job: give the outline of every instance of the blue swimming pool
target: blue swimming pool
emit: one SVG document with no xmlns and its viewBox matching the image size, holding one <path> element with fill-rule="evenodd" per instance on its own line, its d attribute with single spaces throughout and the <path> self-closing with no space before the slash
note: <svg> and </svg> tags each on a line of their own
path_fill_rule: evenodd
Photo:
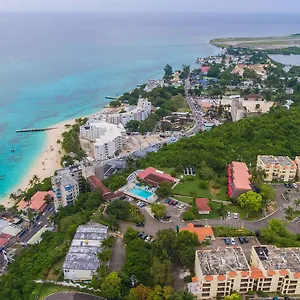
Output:
<svg viewBox="0 0 300 300">
<path fill-rule="evenodd" d="M 140 188 L 133 188 L 129 191 L 130 193 L 142 198 L 147 199 L 152 196 L 153 196 L 153 193 L 142 189 Z"/>
</svg>

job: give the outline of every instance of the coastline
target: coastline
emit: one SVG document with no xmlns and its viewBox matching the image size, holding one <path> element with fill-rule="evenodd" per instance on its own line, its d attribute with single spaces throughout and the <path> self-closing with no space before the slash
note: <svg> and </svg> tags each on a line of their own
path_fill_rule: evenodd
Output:
<svg viewBox="0 0 300 300">
<path fill-rule="evenodd" d="M 46 131 L 46 137 L 40 154 L 35 160 L 24 177 L 20 179 L 20 182 L 16 184 L 8 194 L 0 199 L 0 205 L 4 205 L 6 207 L 12 207 L 15 203 L 14 201 L 9 199 L 9 194 L 16 191 L 19 189 L 24 190 L 30 187 L 29 182 L 35 174 L 39 177 L 41 181 L 45 178 L 53 175 L 56 169 L 61 168 L 60 161 L 62 156 L 61 149 L 61 145 L 57 143 L 57 140 L 61 138 L 62 133 L 68 129 L 64 126 L 67 124 L 72 125 L 75 123 L 75 119 L 71 119 L 69 120 L 63 121 L 50 126 L 52 127 L 56 127 L 56 129 Z"/>
</svg>

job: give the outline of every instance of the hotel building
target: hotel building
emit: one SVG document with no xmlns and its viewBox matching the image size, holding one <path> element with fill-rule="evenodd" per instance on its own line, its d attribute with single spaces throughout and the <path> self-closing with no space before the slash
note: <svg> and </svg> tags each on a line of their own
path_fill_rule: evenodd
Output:
<svg viewBox="0 0 300 300">
<path fill-rule="evenodd" d="M 73 205 L 77 198 L 81 190 L 82 186 L 82 171 L 81 166 L 74 165 L 69 167 L 57 170 L 56 175 L 51 178 L 52 188 L 54 196 L 54 202 L 56 209 L 61 206 L 64 207 L 68 205 Z"/>
<path fill-rule="evenodd" d="M 136 106 L 131 106 L 124 108 L 122 108 L 126 111 L 120 113 L 119 111 L 115 112 L 105 111 L 98 114 L 93 115 L 91 119 L 104 121 L 110 123 L 117 125 L 122 124 L 124 127 L 129 121 L 133 120 L 142 121 L 146 119 L 151 113 L 152 106 L 150 102 L 145 98 L 144 99 L 140 98 Z"/>
<path fill-rule="evenodd" d="M 285 295 L 296 295 L 300 294 L 300 248 L 278 248 L 272 245 L 267 246 L 252 246 L 250 262 L 249 266 L 241 247 L 223 247 L 213 250 L 200 250 L 196 252 L 195 269 L 196 275 L 188 285 L 190 291 L 199 299 L 208 299 L 218 297 L 225 297 L 235 291 L 239 293 L 246 293 L 254 290 L 269 293 L 279 293 Z"/>
<path fill-rule="evenodd" d="M 296 176 L 297 172 L 297 167 L 295 163 L 287 156 L 281 156 L 263 155 L 259 155 L 257 158 L 257 163 L 256 168 L 265 171 L 266 175 L 266 176 L 265 180 L 270 182 L 274 180 L 278 180 L 282 181 L 287 182 L 294 180 Z"/>
<path fill-rule="evenodd" d="M 122 124 L 117 125 L 108 123 L 104 121 L 99 121 L 91 120 L 85 125 L 80 127 L 80 137 L 86 139 L 93 143 L 94 147 L 93 156 L 96 161 L 100 161 L 108 159 L 114 157 L 116 152 L 122 151 L 126 144 L 126 132 Z"/>
</svg>

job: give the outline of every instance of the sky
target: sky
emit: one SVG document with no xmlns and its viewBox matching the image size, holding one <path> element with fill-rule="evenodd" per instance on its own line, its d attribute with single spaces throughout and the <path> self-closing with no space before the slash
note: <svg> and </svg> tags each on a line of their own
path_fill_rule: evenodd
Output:
<svg viewBox="0 0 300 300">
<path fill-rule="evenodd" d="M 300 13 L 300 0 L 0 0 L 0 11 L 100 11 L 107 12 L 111 11 L 122 12 L 134 12 L 138 11 L 145 12 L 155 11 L 159 12 L 176 11 L 195 11 L 204 12 L 209 11 L 232 12 L 236 11 L 253 12 L 291 12 Z"/>
</svg>

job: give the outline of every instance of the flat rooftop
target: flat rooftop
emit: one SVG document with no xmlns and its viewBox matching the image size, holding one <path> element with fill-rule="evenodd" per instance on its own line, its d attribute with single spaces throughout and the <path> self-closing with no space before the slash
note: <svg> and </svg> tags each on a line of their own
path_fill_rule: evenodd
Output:
<svg viewBox="0 0 300 300">
<path fill-rule="evenodd" d="M 266 246 L 260 246 L 254 247 L 255 250 L 263 266 L 267 270 L 284 270 L 288 269 L 292 272 L 300 272 L 300 248 L 278 248 L 272 245 Z"/>
<path fill-rule="evenodd" d="M 96 270 L 99 266 L 99 260 L 97 255 L 101 250 L 101 242 L 107 237 L 107 233 L 108 227 L 101 225 L 84 225 L 78 227 L 70 248 L 66 257 L 63 267 L 65 269 L 91 270 Z"/>
<path fill-rule="evenodd" d="M 229 272 L 244 271 L 249 271 L 250 269 L 245 256 L 241 248 L 242 247 L 221 247 L 214 250 L 203 250 L 197 251 L 197 255 L 200 262 L 200 265 L 203 275 L 224 275 Z"/>
<path fill-rule="evenodd" d="M 259 157 L 264 164 L 272 165 L 277 164 L 283 166 L 293 166 L 295 165 L 293 161 L 287 156 L 275 156 L 269 155 L 271 156 L 265 155 L 261 155 L 263 156 L 259 156 Z"/>
</svg>

